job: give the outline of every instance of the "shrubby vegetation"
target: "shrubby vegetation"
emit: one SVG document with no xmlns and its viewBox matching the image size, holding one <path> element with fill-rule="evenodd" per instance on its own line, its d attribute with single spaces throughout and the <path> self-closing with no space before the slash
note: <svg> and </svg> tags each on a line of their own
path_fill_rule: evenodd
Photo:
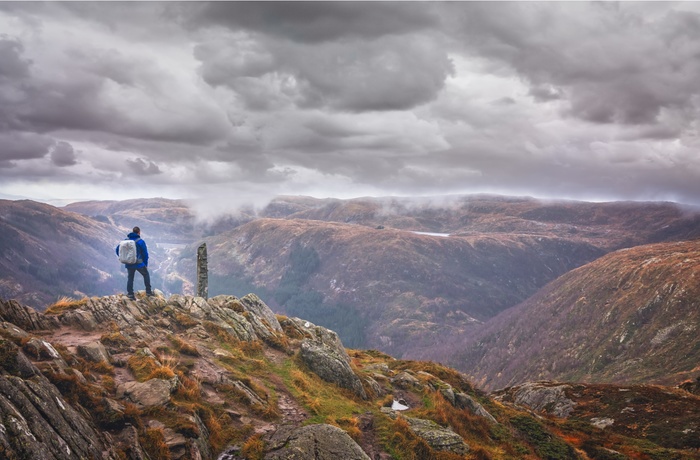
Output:
<svg viewBox="0 0 700 460">
<path fill-rule="evenodd" d="M 307 286 L 309 279 L 319 268 L 321 264 L 317 251 L 312 247 L 305 247 L 299 244 L 295 244 L 290 251 L 290 260 L 289 267 L 282 277 L 278 288 L 274 295 L 274 299 L 285 308 L 289 315 L 309 320 L 318 325 L 328 328 L 337 332 L 346 347 L 355 348 L 364 347 L 365 341 L 364 329 L 367 321 L 361 317 L 353 306 L 346 304 L 335 304 L 324 302 L 323 295 Z"/>
<path fill-rule="evenodd" d="M 310 279 L 319 269 L 321 265 L 320 256 L 313 247 L 306 247 L 297 243 L 291 249 L 289 257 L 289 267 L 283 275 L 277 288 L 273 290 L 257 286 L 248 278 L 226 277 L 210 273 L 209 278 L 209 296 L 228 294 L 241 297 L 249 293 L 255 293 L 262 298 L 271 298 L 290 315 L 304 319 L 337 332 L 345 346 L 351 348 L 362 348 L 366 342 L 364 331 L 368 321 L 361 317 L 355 307 L 344 303 L 331 303 L 324 301 L 323 294 L 307 286 Z"/>
</svg>

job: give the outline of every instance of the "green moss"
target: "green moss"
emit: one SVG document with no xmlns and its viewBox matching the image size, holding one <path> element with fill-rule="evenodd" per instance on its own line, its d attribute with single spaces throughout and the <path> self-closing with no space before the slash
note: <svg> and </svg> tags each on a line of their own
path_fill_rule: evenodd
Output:
<svg viewBox="0 0 700 460">
<path fill-rule="evenodd" d="M 549 460 L 569 460 L 579 458 L 574 448 L 552 434 L 534 419 L 528 416 L 523 415 L 515 417 L 510 420 L 511 424 L 526 438 L 529 443 L 533 445 L 537 454 L 542 458 Z"/>
<path fill-rule="evenodd" d="M 18 348 L 14 344 L 9 341 L 4 339 L 0 339 L 0 366 L 11 375 L 19 375 L 19 369 L 17 359 Z"/>
</svg>

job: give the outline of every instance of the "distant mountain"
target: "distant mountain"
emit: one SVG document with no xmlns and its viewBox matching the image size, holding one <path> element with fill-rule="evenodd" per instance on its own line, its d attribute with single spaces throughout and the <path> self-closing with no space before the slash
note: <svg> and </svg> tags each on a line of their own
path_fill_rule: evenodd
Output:
<svg viewBox="0 0 700 460">
<path fill-rule="evenodd" d="M 140 226 L 145 233 L 156 237 L 161 240 L 191 242 L 195 237 L 195 219 L 187 205 L 181 200 L 175 200 L 160 198 L 152 198 L 150 199 L 138 199 L 119 201 L 93 201 L 77 202 L 67 205 L 62 209 L 82 214 L 113 225 L 125 232 L 129 231 L 135 226 Z"/>
<path fill-rule="evenodd" d="M 260 213 L 261 217 L 330 221 L 376 227 L 380 226 L 415 231 L 463 235 L 502 233 L 559 237 L 590 243 L 607 251 L 653 242 L 685 240 L 700 237 L 700 207 L 689 206 L 666 202 L 621 202 L 595 203 L 576 201 L 548 201 L 525 197 L 512 197 L 492 195 L 466 195 L 426 198 L 362 198 L 347 200 L 330 199 L 316 200 L 305 197 L 282 197 L 273 201 Z"/>
<path fill-rule="evenodd" d="M 350 346 L 374 346 L 398 356 L 442 360 L 453 354 L 455 341 L 444 341 L 445 336 L 469 335 L 479 323 L 521 302 L 553 279 L 610 251 L 641 244 L 700 236 L 700 215 L 695 208 L 683 208 L 672 203 L 615 203 L 547 202 L 533 199 L 478 195 L 424 199 L 372 198 L 346 200 L 282 197 L 270 203 L 258 216 L 273 215 L 278 219 L 260 218 L 208 239 L 211 269 L 211 293 L 269 292 L 273 307 L 281 311 L 290 311 L 337 330 Z M 191 280 L 194 276 L 194 248 L 188 249 L 178 265 L 169 270 Z"/>
<path fill-rule="evenodd" d="M 654 244 L 617 251 L 562 276 L 521 304 L 490 320 L 467 346 L 467 351 L 451 361 L 455 366 L 466 371 L 481 387 L 493 389 L 538 379 L 549 379 L 584 382 L 645 383 L 675 383 L 700 376 L 700 240 L 686 242 Z"/>
<path fill-rule="evenodd" d="M 137 225 L 146 232 L 164 242 L 188 244 L 207 236 L 219 234 L 260 217 L 277 217 L 282 218 L 322 206 L 332 200 L 323 200 L 307 197 L 288 197 L 282 196 L 277 198 L 264 208 L 258 212 L 251 208 L 237 210 L 228 214 L 225 213 L 210 220 L 199 219 L 190 202 L 180 199 L 150 198 L 115 201 L 86 201 L 70 203 L 63 209 L 114 224 L 125 232 Z"/>
<path fill-rule="evenodd" d="M 114 248 L 119 240 L 124 239 L 124 234 L 111 225 L 48 205 L 27 200 L 19 201 L 0 200 L 0 283 L 0 297 L 16 299 L 37 308 L 65 296 L 102 295 L 124 289 L 126 276 L 120 273 L 120 265 L 116 259 Z"/>
<path fill-rule="evenodd" d="M 214 294 L 254 288 L 269 295 L 279 309 L 336 329 L 351 346 L 371 346 L 402 356 L 420 352 L 427 345 L 439 343 L 448 328 L 456 333 L 470 328 L 528 297 L 548 281 L 603 254 L 601 250 L 587 243 L 546 236 L 500 234 L 445 237 L 389 228 L 377 229 L 365 226 L 308 220 L 258 219 L 228 232 L 207 239 L 210 273 L 210 292 Z M 194 259 L 186 257 L 174 270 L 193 276 Z"/>
<path fill-rule="evenodd" d="M 14 301 L 0 301 L 0 456 L 4 459 L 203 460 L 284 459 L 345 460 L 390 459 L 546 459 L 550 460 L 627 459 L 697 459 L 700 397 L 676 388 L 640 385 L 632 387 L 539 382 L 488 395 L 476 389 L 462 373 L 436 363 L 398 360 L 378 351 L 346 350 L 335 332 L 301 319 L 277 315 L 256 295 L 197 298 L 179 295 L 149 297 L 130 302 L 124 295 L 78 299 L 54 304 L 43 315 Z"/>
<path fill-rule="evenodd" d="M 148 242 L 190 244 L 185 250 L 169 247 L 158 257 L 163 289 L 172 292 L 194 293 L 195 247 L 204 240 L 209 244 L 210 292 L 216 294 L 266 293 L 275 310 L 307 317 L 319 324 L 336 329 L 349 346 L 370 346 L 404 357 L 444 360 L 452 356 L 457 345 L 493 316 L 521 302 L 558 276 L 614 250 L 656 242 L 682 240 L 700 237 L 700 211 L 696 208 L 667 203 L 544 201 L 526 197 L 471 195 L 422 198 L 362 198 L 346 200 L 280 196 L 259 211 L 248 210 L 207 223 L 201 222 L 185 201 L 160 199 L 75 203 L 65 207 L 127 230 L 134 225 L 141 225 Z"/>
<path fill-rule="evenodd" d="M 369 227 L 388 227 L 405 230 L 467 236 L 485 233 L 522 234 L 561 237 L 590 243 L 607 251 L 654 242 L 685 240 L 700 236 L 700 208 L 665 202 L 626 202 L 594 203 L 574 201 L 545 201 L 527 197 L 511 197 L 491 195 L 466 195 L 425 198 L 370 197 L 345 200 L 327 198 L 322 199 L 300 196 L 279 196 L 260 210 L 242 209 L 230 214 L 224 214 L 209 222 L 200 221 L 187 201 L 158 198 L 117 201 L 87 201 L 68 204 L 64 209 L 109 222 L 125 230 L 137 225 L 149 230 L 160 238 L 187 242 L 222 233 L 258 218 L 270 218 L 323 221 L 363 225 Z"/>
</svg>

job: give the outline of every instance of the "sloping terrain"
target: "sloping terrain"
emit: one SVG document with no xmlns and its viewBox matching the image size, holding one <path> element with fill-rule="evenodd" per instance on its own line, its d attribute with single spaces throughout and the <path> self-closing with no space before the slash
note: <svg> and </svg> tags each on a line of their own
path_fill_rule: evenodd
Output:
<svg viewBox="0 0 700 460">
<path fill-rule="evenodd" d="M 190 243 L 194 238 L 195 219 L 191 211 L 182 200 L 173 200 L 161 198 L 153 198 L 149 199 L 138 199 L 119 201 L 89 201 L 72 203 L 62 208 L 69 211 L 82 214 L 113 225 L 125 232 L 129 231 L 135 226 L 141 227 L 144 232 L 165 241 Z"/>
<path fill-rule="evenodd" d="M 292 219 L 306 219 L 358 224 L 373 227 L 381 226 L 416 231 L 466 235 L 488 233 L 526 234 L 565 238 L 592 244 L 606 251 L 655 242 L 685 240 L 700 236 L 700 208 L 665 202 L 621 202 L 595 203 L 575 201 L 545 201 L 532 198 L 488 195 L 468 195 L 462 196 L 422 198 L 361 198 L 349 200 L 316 200 L 288 197 L 280 198 L 280 208 L 290 212 L 268 217 L 284 217 Z M 275 206 L 274 200 L 267 208 Z"/>
<path fill-rule="evenodd" d="M 82 214 L 115 225 L 123 231 L 129 231 L 135 226 L 139 226 L 151 236 L 163 242 L 188 244 L 203 237 L 218 234 L 232 229 L 257 217 L 254 209 L 239 209 L 233 212 L 208 219 L 201 218 L 188 200 L 159 198 L 145 198 L 119 201 L 90 201 L 76 202 L 66 205 L 63 209 Z M 269 209 L 272 214 L 287 215 L 308 207 L 307 200 L 281 197 Z M 267 207 L 262 213 L 267 212 Z"/>
<path fill-rule="evenodd" d="M 700 398 L 688 392 L 662 387 L 607 387 L 572 384 L 542 383 L 490 396 L 476 390 L 461 373 L 435 363 L 398 360 L 377 351 L 344 350 L 335 333 L 300 319 L 275 315 L 257 296 L 219 296 L 208 300 L 177 295 L 166 298 L 160 296 L 130 301 L 123 296 L 97 297 L 53 304 L 43 315 L 14 301 L 0 303 L 0 457 L 10 460 L 33 458 L 128 460 L 293 459 L 504 459 L 698 459 L 697 432 L 700 421 Z"/>
<path fill-rule="evenodd" d="M 173 200 L 158 198 L 118 201 L 88 201 L 69 204 L 64 209 L 111 222 L 124 230 L 138 225 L 163 239 L 181 240 L 186 242 L 227 231 L 257 218 L 278 218 L 304 220 L 315 220 L 363 225 L 374 228 L 385 227 L 414 231 L 467 235 L 486 233 L 508 233 L 563 237 L 589 243 L 608 251 L 625 247 L 655 242 L 685 240 L 700 236 L 700 208 L 666 202 L 626 202 L 594 203 L 574 201 L 545 201 L 532 198 L 489 195 L 457 196 L 422 198 L 393 198 L 321 199 L 299 196 L 279 196 L 258 212 L 252 209 L 238 210 L 235 214 L 225 215 L 206 223 L 197 220 L 196 213 L 185 200 Z"/>
<path fill-rule="evenodd" d="M 444 341 L 444 337 L 469 335 L 479 323 L 520 302 L 563 273 L 618 248 L 697 235 L 700 231 L 700 213 L 671 203 L 615 203 L 543 202 L 535 199 L 476 195 L 431 199 L 368 198 L 351 200 L 316 200 L 306 197 L 280 197 L 260 213 L 278 216 L 273 220 L 262 217 L 227 232 L 208 238 L 213 293 L 253 291 L 268 294 L 274 308 L 303 316 L 335 330 L 352 346 L 372 346 L 399 356 L 443 361 L 453 354 L 453 341 Z M 184 252 L 186 260 L 169 269 L 186 280 L 194 277 L 194 248 Z"/>
<path fill-rule="evenodd" d="M 388 228 L 376 229 L 364 226 L 305 220 L 258 219 L 232 231 L 207 239 L 211 293 L 237 292 L 237 287 L 255 286 L 257 292 L 267 292 L 280 309 L 337 330 L 343 339 L 355 346 L 370 346 L 401 356 L 412 356 L 425 351 L 427 346 L 438 344 L 448 329 L 460 333 L 529 297 L 540 287 L 556 277 L 601 255 L 602 251 L 586 243 L 544 236 L 503 234 L 441 237 Z M 184 259 L 173 270 L 194 274 L 194 259 Z"/>
<path fill-rule="evenodd" d="M 451 362 L 457 367 L 466 370 L 474 380 L 485 388 L 497 388 L 537 379 L 548 379 L 589 382 L 644 383 L 675 383 L 700 376 L 700 240 L 641 246 L 615 252 L 560 277 L 528 300 L 491 320 L 466 347 L 467 351 Z"/>
<path fill-rule="evenodd" d="M 123 234 L 110 225 L 48 205 L 31 201 L 12 201 L 0 200 L 0 281 L 0 297 L 14 298 L 34 307 L 40 307 L 62 296 L 76 296 L 112 293 L 124 287 L 126 277 L 121 272 L 114 251 L 117 242 L 124 238 Z"/>
</svg>

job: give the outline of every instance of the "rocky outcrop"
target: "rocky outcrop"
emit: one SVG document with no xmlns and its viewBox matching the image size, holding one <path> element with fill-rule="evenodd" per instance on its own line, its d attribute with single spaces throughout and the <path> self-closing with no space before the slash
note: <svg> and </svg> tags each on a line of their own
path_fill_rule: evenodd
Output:
<svg viewBox="0 0 700 460">
<path fill-rule="evenodd" d="M 519 404 L 564 415 L 574 406 L 568 418 L 606 428 L 578 433 L 576 422 L 566 425 L 572 439 L 586 439 L 586 443 L 572 445 L 596 459 L 605 453 L 598 446 L 643 457 L 638 448 L 624 440 L 639 438 L 633 428 L 644 422 L 644 446 L 661 446 L 679 458 L 691 458 L 697 445 L 700 399 L 683 390 L 642 387 L 625 388 L 544 382 L 508 389 L 497 397 L 512 406 L 505 411 L 456 372 L 436 363 L 396 360 L 376 350 L 346 352 L 336 333 L 296 318 L 277 319 L 259 298 L 251 296 L 244 302 L 230 295 L 208 299 L 181 296 L 144 298 L 128 302 L 122 295 L 98 299 L 84 299 L 55 308 L 48 314 L 61 328 L 29 332 L 7 321 L 0 321 L 0 459 L 153 460 L 163 458 L 175 460 L 239 460 L 243 458 L 294 459 L 366 459 L 454 457 L 511 451 L 516 429 L 519 453 L 564 445 L 557 424 L 569 423 L 551 418 L 541 423 Z M 488 425 L 467 415 L 467 411 L 496 424 L 486 408 L 497 413 L 505 436 L 488 437 Z M 314 373 L 371 401 L 363 401 L 332 385 L 320 384 Z M 301 427 L 311 417 L 333 424 Z"/>
<path fill-rule="evenodd" d="M 464 441 L 464 439 L 448 427 L 443 427 L 431 420 L 407 417 L 401 417 L 407 422 L 408 426 L 413 433 L 424 440 L 431 448 L 441 451 L 447 451 L 458 454 L 465 454 L 471 449 Z M 400 417 L 399 413 L 391 407 L 381 407 L 381 412 L 390 418 L 394 420 Z"/>
<path fill-rule="evenodd" d="M 370 458 L 350 436 L 338 427 L 325 424 L 317 424 L 299 428 L 283 427 L 276 431 L 268 440 L 265 456 L 265 460 L 291 460 L 295 459 L 302 460 L 310 459 L 317 460 L 370 460 Z"/>
<path fill-rule="evenodd" d="M 6 358 L 10 352 L 15 352 L 14 361 L 22 363 L 21 368 L 10 366 L 9 370 L 16 370 L 17 375 L 4 374 L 0 376 L 0 427 L 0 453 L 3 458 L 68 460 L 94 458 L 114 460 L 118 458 L 103 435 L 82 415 L 67 402 L 56 388 L 31 365 L 21 351 L 4 342 Z M 7 360 L 3 365 L 6 372 L 8 371 Z"/>
<path fill-rule="evenodd" d="M 300 354 L 302 360 L 309 368 L 313 372 L 323 379 L 344 388 L 351 390 L 363 399 L 367 399 L 367 395 L 362 385 L 360 378 L 355 374 L 350 365 L 350 359 L 337 334 L 329 330 L 312 324 L 308 322 L 304 322 L 306 330 L 310 332 L 313 338 L 302 340 Z"/>
<path fill-rule="evenodd" d="M 426 441 L 431 448 L 440 451 L 447 451 L 458 454 L 465 454 L 469 451 L 469 447 L 460 436 L 449 428 L 442 427 L 433 421 L 422 419 L 406 417 L 408 423 L 411 430 L 418 436 Z"/>
<path fill-rule="evenodd" d="M 487 420 L 492 423 L 497 424 L 497 420 L 478 402 L 470 396 L 462 392 L 455 392 L 451 386 L 449 386 L 440 390 L 441 393 L 446 400 L 455 407 L 468 410 L 472 413 Z"/>
<path fill-rule="evenodd" d="M 402 371 L 396 375 L 391 379 L 391 383 L 401 388 L 406 389 L 421 389 L 423 386 L 419 380 L 406 371 Z"/>
<path fill-rule="evenodd" d="M 251 322 L 256 331 L 265 335 L 272 332 L 281 333 L 282 329 L 274 313 L 256 294 L 248 294 L 240 299 L 241 304 L 245 307 L 246 311 L 251 315 Z"/>
<path fill-rule="evenodd" d="M 77 351 L 79 355 L 88 360 L 92 362 L 98 363 L 100 362 L 109 363 L 109 354 L 103 344 L 99 342 L 93 342 L 77 346 Z"/>
<path fill-rule="evenodd" d="M 130 301 L 127 297 L 119 295 L 100 298 L 88 298 L 71 308 L 63 311 L 54 316 L 48 316 L 57 318 L 60 323 L 67 326 L 71 326 L 88 331 L 95 330 L 99 325 L 113 323 L 121 329 L 133 329 L 138 327 L 142 324 L 142 320 L 151 316 L 162 307 L 165 302 L 162 297 L 153 297 L 147 301 Z"/>
<path fill-rule="evenodd" d="M 557 384 L 550 382 L 532 382 L 510 388 L 504 391 L 497 399 L 505 397 L 518 405 L 527 407 L 535 411 L 543 411 L 561 418 L 567 418 L 574 409 L 576 403 L 567 397 L 565 391 L 571 386 L 563 384 Z"/>
<path fill-rule="evenodd" d="M 59 325 L 55 318 L 48 317 L 39 313 L 31 307 L 24 306 L 13 300 L 5 301 L 0 298 L 0 319 L 9 323 L 12 323 L 16 326 L 26 331 L 47 330 L 57 328 Z"/>
<path fill-rule="evenodd" d="M 251 323 L 244 317 L 245 308 L 238 298 L 231 296 L 219 295 L 208 300 L 208 304 L 212 307 L 212 320 L 221 326 L 235 337 L 242 341 L 252 341 L 258 338 Z"/>
<path fill-rule="evenodd" d="M 134 403 L 142 407 L 160 406 L 165 404 L 170 400 L 170 395 L 175 389 L 177 385 L 177 378 L 175 377 L 171 380 L 159 379 L 155 378 L 144 382 L 133 381 L 124 383 L 117 388 L 117 397 L 121 398 Z"/>
</svg>

